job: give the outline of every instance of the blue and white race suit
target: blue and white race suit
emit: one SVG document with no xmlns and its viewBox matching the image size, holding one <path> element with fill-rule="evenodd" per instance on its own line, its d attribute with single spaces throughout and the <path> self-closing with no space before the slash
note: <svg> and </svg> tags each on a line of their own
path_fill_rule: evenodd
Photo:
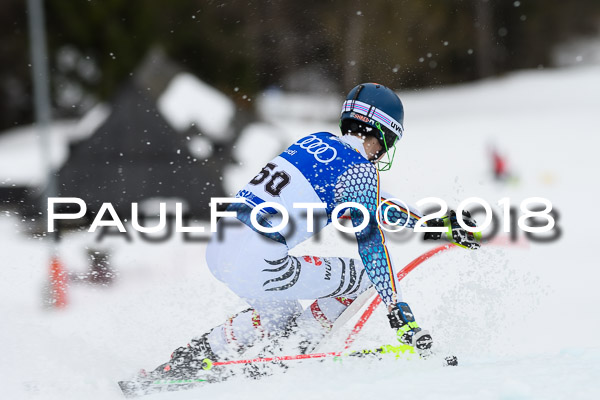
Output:
<svg viewBox="0 0 600 400">
<path fill-rule="evenodd" d="M 361 140 L 351 135 L 338 137 L 325 131 L 301 138 L 267 164 L 235 197 L 243 199 L 243 203 L 231 204 L 227 210 L 237 212 L 237 218 L 222 218 L 218 224 L 218 233 L 214 235 L 207 249 L 207 263 L 213 275 L 250 304 L 252 309 L 240 314 L 210 334 L 214 340 L 230 343 L 234 340 L 240 345 L 248 344 L 264 333 L 284 329 L 292 318 L 300 326 L 313 322 L 326 330 L 352 300 L 373 284 L 386 305 L 400 301 L 393 263 L 385 242 L 385 235 L 376 218 L 378 206 L 382 200 L 378 170 L 367 158 Z M 369 215 L 369 221 L 365 228 L 356 233 L 360 259 L 340 257 L 292 256 L 288 251 L 318 232 L 342 214 L 332 215 L 336 206 L 351 202 L 359 203 L 365 207 Z M 286 209 L 289 215 L 289 224 L 279 232 L 261 233 L 250 221 L 250 214 L 253 208 L 265 202 L 276 203 Z M 400 207 L 389 207 L 388 221 L 412 228 L 421 215 Z M 283 218 L 276 208 L 265 206 L 257 216 L 263 227 L 277 227 Z M 359 208 L 349 207 L 353 227 L 361 226 L 365 217 Z M 298 299 L 319 299 L 298 318 L 302 310 Z M 300 208 L 297 203 L 321 204 L 323 208 L 313 208 L 313 219 L 308 215 L 306 206 Z M 384 200 L 381 210 L 389 206 Z"/>
</svg>

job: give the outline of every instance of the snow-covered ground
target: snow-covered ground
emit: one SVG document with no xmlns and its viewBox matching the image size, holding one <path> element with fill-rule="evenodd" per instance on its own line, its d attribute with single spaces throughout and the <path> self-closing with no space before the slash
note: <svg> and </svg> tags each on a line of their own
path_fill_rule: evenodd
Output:
<svg viewBox="0 0 600 400">
<path fill-rule="evenodd" d="M 471 399 L 600 399 L 600 313 L 595 309 L 600 299 L 595 224 L 597 212 L 598 128 L 600 66 L 581 67 L 557 70 L 524 71 L 501 78 L 451 87 L 400 93 L 406 108 L 406 134 L 400 143 L 392 171 L 382 174 L 384 188 L 410 204 L 429 196 L 442 197 L 454 206 L 467 197 L 478 196 L 493 204 L 507 196 L 516 206 L 524 198 L 538 196 L 548 198 L 560 213 L 561 238 L 550 243 L 525 243 L 522 231 L 520 245 L 486 246 L 476 253 L 460 250 L 444 253 L 424 263 L 402 282 L 403 297 L 411 304 L 421 326 L 431 329 L 439 349 L 459 356 L 460 366 L 446 369 L 433 362 L 394 362 L 306 363 L 276 378 L 253 382 L 234 381 L 190 391 L 149 396 L 160 399 L 276 399 L 368 398 Z M 50 249 L 39 240 L 25 237 L 20 219 L 9 213 L 0 215 L 1 273 L 0 286 L 0 376 L 2 399 L 116 399 L 122 397 L 115 381 L 128 377 L 140 368 L 151 368 L 167 360 L 171 351 L 246 306 L 208 273 L 204 259 L 204 243 L 186 243 L 178 235 L 163 243 L 145 243 L 134 231 L 131 244 L 116 236 L 94 244 L 95 235 L 83 232 L 66 236 L 59 245 L 60 257 L 71 271 L 83 271 L 87 264 L 86 247 L 110 250 L 112 265 L 120 275 L 112 287 L 71 286 L 67 309 L 45 310 L 41 306 Z M 283 143 L 316 130 L 338 131 L 330 115 L 303 121 L 292 117 L 273 119 L 269 132 L 280 135 L 264 148 L 266 133 L 257 126 L 249 130 L 237 150 L 245 164 L 228 172 L 240 183 L 252 177 Z M 357 255 L 352 244 L 338 241 L 337 233 L 329 229 L 318 243 L 304 243 L 295 254 Z M 394 336 L 386 326 L 384 311 L 378 310 L 357 340 L 356 348 L 394 342 Z M 493 144 L 507 156 L 510 168 L 518 178 L 505 185 L 491 181 L 488 147 Z M 431 247 L 413 238 L 405 243 L 391 240 L 390 249 L 397 265 L 404 265 Z M 328 350 L 339 350 L 340 342 L 330 341 Z"/>
</svg>

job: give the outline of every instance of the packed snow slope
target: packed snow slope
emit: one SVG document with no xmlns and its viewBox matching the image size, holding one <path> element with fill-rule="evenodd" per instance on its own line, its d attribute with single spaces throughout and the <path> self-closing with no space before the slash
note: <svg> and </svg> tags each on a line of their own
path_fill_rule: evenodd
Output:
<svg viewBox="0 0 600 400">
<path fill-rule="evenodd" d="M 320 399 L 324 398 L 513 399 L 600 399 L 600 332 L 598 252 L 595 247 L 598 188 L 598 112 L 600 108 L 600 66 L 557 70 L 528 71 L 472 84 L 400 93 L 405 105 L 405 135 L 399 145 L 393 169 L 382 175 L 384 189 L 411 204 L 429 195 L 444 198 L 452 206 L 473 195 L 487 200 L 500 215 L 497 201 L 507 196 L 516 207 L 525 197 L 547 197 L 559 213 L 560 238 L 548 243 L 531 243 L 520 230 L 516 244 L 489 243 L 476 252 L 459 249 L 434 257 L 417 268 L 400 284 L 405 300 L 410 303 L 421 326 L 430 329 L 441 352 L 459 356 L 460 366 L 446 369 L 436 362 L 307 362 L 289 370 L 285 375 L 258 381 L 234 381 L 184 392 L 159 394 L 148 399 Z M 96 244 L 96 235 L 84 232 L 66 235 L 58 246 L 61 259 L 73 273 L 87 269 L 86 248 L 109 250 L 119 279 L 110 287 L 70 286 L 68 308 L 50 311 L 41 307 L 43 287 L 47 278 L 49 248 L 44 242 L 23 235 L 24 223 L 11 212 L 0 217 L 0 240 L 2 251 L 0 290 L 0 367 L 1 397 L 8 399 L 121 399 L 116 380 L 127 378 L 141 368 L 152 368 L 168 359 L 171 351 L 245 307 L 244 303 L 209 274 L 204 259 L 204 242 L 186 243 L 179 235 L 161 243 L 146 243 L 133 231 L 131 243 L 114 236 Z M 269 130 L 249 129 L 238 150 L 245 165 L 231 171 L 239 182 L 246 182 L 287 142 L 316 130 L 338 131 L 334 123 L 277 118 Z M 357 256 L 353 243 L 341 240 L 338 233 L 328 229 L 317 242 L 304 243 L 294 254 Z M 355 344 L 355 348 L 391 343 L 396 339 L 386 324 L 383 310 L 377 311 Z M 389 248 L 396 265 L 403 266 L 432 246 L 413 236 L 390 239 Z M 494 144 L 506 157 L 514 177 L 509 183 L 493 182 L 488 148 Z M 340 340 L 330 340 L 326 350 L 340 350 Z M 321 101 L 315 96 L 307 107 Z"/>
</svg>

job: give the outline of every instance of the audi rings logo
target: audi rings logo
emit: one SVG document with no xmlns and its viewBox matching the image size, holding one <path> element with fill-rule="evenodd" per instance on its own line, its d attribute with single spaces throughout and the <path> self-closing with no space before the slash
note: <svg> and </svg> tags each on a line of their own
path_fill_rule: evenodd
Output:
<svg viewBox="0 0 600 400">
<path fill-rule="evenodd" d="M 337 151 L 332 147 L 323 141 L 319 138 L 313 135 L 310 135 L 294 143 L 306 150 L 310 154 L 312 154 L 317 161 L 323 163 L 328 163 L 336 159 L 337 155 Z"/>
</svg>

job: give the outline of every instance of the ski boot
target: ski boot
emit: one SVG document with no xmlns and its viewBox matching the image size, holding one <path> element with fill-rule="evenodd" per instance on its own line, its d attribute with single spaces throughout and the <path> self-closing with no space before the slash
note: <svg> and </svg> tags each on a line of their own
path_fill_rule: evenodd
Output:
<svg viewBox="0 0 600 400">
<path fill-rule="evenodd" d="M 212 362 L 220 360 L 212 350 L 207 340 L 208 332 L 199 338 L 193 340 L 185 347 L 179 347 L 173 352 L 169 361 L 159 366 L 154 370 L 148 373 L 142 370 L 141 375 L 151 379 L 191 379 L 196 378 L 201 375 L 209 374 L 222 380 L 228 377 L 225 371 L 221 368 L 212 366 Z"/>
<path fill-rule="evenodd" d="M 428 358 L 432 353 L 431 349 L 433 341 L 429 332 L 421 329 L 415 321 L 414 316 L 408 304 L 400 301 L 388 314 L 389 321 L 392 328 L 397 330 L 397 337 L 400 342 L 411 346 L 415 349 L 421 358 Z"/>
</svg>

